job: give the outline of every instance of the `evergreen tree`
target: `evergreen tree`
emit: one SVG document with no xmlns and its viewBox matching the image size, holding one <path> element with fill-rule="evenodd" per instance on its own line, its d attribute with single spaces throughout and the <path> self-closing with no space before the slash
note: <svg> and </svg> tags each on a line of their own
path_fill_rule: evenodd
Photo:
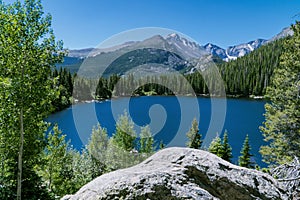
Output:
<svg viewBox="0 0 300 200">
<path fill-rule="evenodd" d="M 103 128 L 98 123 L 97 128 L 93 128 L 91 137 L 88 144 L 86 148 L 87 148 L 88 153 L 91 157 L 94 166 L 97 171 L 93 173 L 93 178 L 94 178 L 101 175 L 106 169 L 106 164 L 107 160 L 106 157 L 106 153 L 108 146 L 109 136 L 108 138 L 107 130 Z"/>
<path fill-rule="evenodd" d="M 114 138 L 111 138 L 109 141 L 108 145 L 107 154 L 107 160 L 110 162 L 107 162 L 107 167 L 109 171 L 113 171 L 119 169 L 126 168 L 137 164 L 144 160 L 148 156 L 143 156 L 146 154 L 141 154 L 137 151 L 134 149 L 129 150 L 131 151 L 126 150 L 122 147 L 120 147 L 118 143 L 115 142 Z"/>
<path fill-rule="evenodd" d="M 118 82 L 120 78 L 118 75 L 113 74 L 113 75 L 110 76 L 108 80 L 108 85 L 107 83 L 108 87 L 108 90 L 112 92 L 113 90 L 114 92 L 114 88 L 115 86 Z"/>
<path fill-rule="evenodd" d="M 161 150 L 165 148 L 165 143 L 164 145 L 163 140 L 161 140 L 159 144 L 159 149 Z"/>
<path fill-rule="evenodd" d="M 44 133 L 47 128 L 47 124 L 43 121 L 52 109 L 50 105 L 52 100 L 57 94 L 52 88 L 53 83 L 50 77 L 51 69 L 57 63 L 62 61 L 62 54 L 63 50 L 61 42 L 57 43 L 51 29 L 51 15 L 44 15 L 40 0 L 26 0 L 22 5 L 19 1 L 10 5 L 0 3 L 0 86 L 0 117 L 1 121 L 0 126 L 0 158 L 2 167 L 0 170 L 1 176 L 0 181 L 0 194 L 3 191 L 7 194 L 4 199 L 47 199 L 43 185 L 33 168 L 39 163 L 41 154 L 44 148 Z"/>
<path fill-rule="evenodd" d="M 294 32 L 294 35 L 286 40 L 284 44 L 284 51 L 280 58 L 280 64 L 279 68 L 275 70 L 271 86 L 267 90 L 267 95 L 270 99 L 272 103 L 267 103 L 265 106 L 266 111 L 265 116 L 266 119 L 264 125 L 261 129 L 264 135 L 264 139 L 269 145 L 262 146 L 260 152 L 264 159 L 264 161 L 270 164 L 283 164 L 292 160 L 294 156 L 300 157 L 300 116 L 300 74 L 300 22 L 295 22 L 297 23 L 291 27 Z"/>
<path fill-rule="evenodd" d="M 154 139 L 151 133 L 150 128 L 149 126 L 146 126 L 141 128 L 140 139 L 140 152 L 143 153 L 153 153 L 154 151 L 154 146 L 153 148 L 154 143 Z"/>
<path fill-rule="evenodd" d="M 188 138 L 187 147 L 191 148 L 200 149 L 201 145 L 202 145 L 201 136 L 199 133 L 198 123 L 195 117 L 192 122 L 192 126 L 187 134 L 186 134 Z"/>
<path fill-rule="evenodd" d="M 241 156 L 239 158 L 239 166 L 250 168 L 253 168 L 251 160 L 252 155 L 253 156 L 250 152 L 251 151 L 251 147 L 249 143 L 249 138 L 248 134 L 247 134 L 243 144 L 243 146 L 241 150 Z"/>
<path fill-rule="evenodd" d="M 55 80 L 53 85 L 53 89 L 56 89 L 59 94 L 52 102 L 52 104 L 54 108 L 54 112 L 57 112 L 62 110 L 70 106 L 72 102 L 73 86 L 73 77 L 69 71 L 66 68 L 62 69 L 62 67 L 59 71 L 56 69 L 53 70 L 52 74 L 52 78 Z"/>
<path fill-rule="evenodd" d="M 218 134 L 217 135 L 213 140 L 210 145 L 208 149 L 208 151 L 220 157 L 224 156 L 223 155 L 223 146 L 222 141 Z"/>
<path fill-rule="evenodd" d="M 228 141 L 228 134 L 226 129 L 223 137 L 223 145 L 222 143 L 223 148 L 221 158 L 229 162 L 230 162 L 230 161 L 232 157 L 232 149 Z"/>
<path fill-rule="evenodd" d="M 112 92 L 108 89 L 107 80 L 105 78 L 101 77 L 98 82 L 96 89 L 96 93 L 95 94 L 96 98 L 101 100 L 102 99 L 106 99 L 111 98 L 112 94 Z"/>
<path fill-rule="evenodd" d="M 114 135 L 113 136 L 113 142 L 118 146 L 127 151 L 131 151 L 131 150 L 135 149 L 135 141 L 137 137 L 134 128 L 134 124 L 132 120 L 130 120 L 128 115 L 126 111 L 125 111 L 123 115 L 120 116 L 117 122 L 116 127 L 116 131 Z"/>
<path fill-rule="evenodd" d="M 89 84 L 89 80 L 87 80 L 81 77 L 77 76 L 75 76 L 74 79 L 74 89 L 73 94 L 74 98 L 80 101 L 92 100 L 93 98 L 91 92 L 91 86 Z"/>
<path fill-rule="evenodd" d="M 99 171 L 103 172 L 97 168 L 98 166 L 89 154 L 86 148 L 81 153 L 77 151 L 74 150 L 70 151 L 68 155 L 70 155 L 69 160 L 71 161 L 71 165 L 65 166 L 65 170 L 66 174 L 69 174 L 68 183 L 67 185 L 62 187 L 65 188 L 65 191 L 69 191 L 65 194 L 72 194 L 78 191 L 82 186 L 86 184 L 99 175 Z"/>
<path fill-rule="evenodd" d="M 208 149 L 208 151 L 227 161 L 230 162 L 230 160 L 232 157 L 232 149 L 230 145 L 229 146 L 228 138 L 228 134 L 226 130 L 225 130 L 223 138 L 223 142 L 219 135 L 217 134 L 216 138 L 212 141 Z"/>
<path fill-rule="evenodd" d="M 242 57 L 238 59 L 229 62 L 225 62 L 219 65 L 220 71 L 226 87 L 226 93 L 229 95 L 245 96 L 254 95 L 265 95 L 266 89 L 270 84 L 271 77 L 273 76 L 273 72 L 279 65 L 279 57 L 283 51 L 283 44 L 286 39 L 280 39 L 262 46 L 249 54 Z"/>
</svg>

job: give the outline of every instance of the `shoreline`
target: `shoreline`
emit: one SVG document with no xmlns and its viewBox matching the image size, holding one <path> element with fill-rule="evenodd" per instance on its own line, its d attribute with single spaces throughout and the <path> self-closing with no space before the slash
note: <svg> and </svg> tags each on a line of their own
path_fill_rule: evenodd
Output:
<svg viewBox="0 0 300 200">
<path fill-rule="evenodd" d="M 117 99 L 126 98 L 148 97 L 175 97 L 173 96 L 182 97 L 193 97 L 212 98 L 220 98 L 239 99 L 258 100 L 268 100 L 263 96 L 259 96 L 251 95 L 247 96 L 239 95 L 226 95 L 226 97 L 215 95 L 203 94 L 199 94 L 195 96 L 191 94 L 187 94 L 189 95 L 136 95 L 132 96 L 128 95 L 120 96 L 114 96 L 108 99 L 104 99 L 98 100 L 94 99 L 90 100 L 85 100 L 81 101 L 77 99 L 75 99 L 73 103 L 69 106 L 83 103 L 102 103 L 106 101 L 117 100 Z"/>
</svg>

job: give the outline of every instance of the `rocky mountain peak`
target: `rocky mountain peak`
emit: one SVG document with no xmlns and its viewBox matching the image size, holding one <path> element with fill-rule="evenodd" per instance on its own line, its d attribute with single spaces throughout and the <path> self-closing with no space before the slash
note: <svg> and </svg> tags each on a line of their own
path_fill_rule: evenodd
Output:
<svg viewBox="0 0 300 200">
<path fill-rule="evenodd" d="M 283 29 L 282 30 L 282 31 L 269 40 L 270 42 L 283 38 L 288 36 L 292 36 L 294 33 L 292 29 L 290 28 L 292 27 L 287 27 Z"/>
<path fill-rule="evenodd" d="M 181 37 L 176 33 L 172 33 L 170 34 L 165 38 L 168 39 L 173 39 L 180 40 Z"/>
<path fill-rule="evenodd" d="M 169 34 L 166 38 L 166 40 L 170 43 L 174 43 L 178 45 L 179 43 L 182 46 L 189 47 L 195 49 L 201 48 L 200 47 L 200 45 L 185 38 L 175 33 L 171 33 L 173 34 Z"/>
</svg>

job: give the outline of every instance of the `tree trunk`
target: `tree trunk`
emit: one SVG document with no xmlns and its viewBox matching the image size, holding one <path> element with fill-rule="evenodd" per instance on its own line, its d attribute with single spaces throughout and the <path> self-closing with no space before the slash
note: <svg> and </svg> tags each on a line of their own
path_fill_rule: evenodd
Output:
<svg viewBox="0 0 300 200">
<path fill-rule="evenodd" d="M 20 146 L 18 160 L 18 168 L 17 185 L 17 200 L 21 200 L 21 196 L 22 174 L 22 167 L 23 157 L 22 159 L 23 154 L 24 136 L 23 118 L 23 108 L 21 108 L 20 115 Z"/>
<path fill-rule="evenodd" d="M 22 184 L 22 171 L 23 165 L 22 167 L 23 161 L 23 155 L 24 137 L 24 130 L 23 113 L 23 96 L 21 96 L 21 101 L 20 118 L 20 144 L 18 160 L 18 166 L 17 183 L 17 200 L 21 200 Z M 24 75 L 24 67 L 22 67 L 21 82 L 22 83 L 23 83 Z M 23 87 L 21 87 L 21 94 L 23 94 Z"/>
</svg>

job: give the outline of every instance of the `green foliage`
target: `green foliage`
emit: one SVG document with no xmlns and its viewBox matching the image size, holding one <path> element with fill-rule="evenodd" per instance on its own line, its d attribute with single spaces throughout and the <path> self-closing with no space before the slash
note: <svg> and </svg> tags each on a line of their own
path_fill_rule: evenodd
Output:
<svg viewBox="0 0 300 200">
<path fill-rule="evenodd" d="M 283 44 L 286 39 L 280 39 L 262 46 L 249 54 L 235 60 L 229 62 L 225 62 L 219 66 L 220 72 L 224 81 L 227 95 L 243 96 L 258 95 L 264 95 L 268 86 L 270 86 L 271 80 L 273 73 L 274 69 L 278 67 L 280 62 L 279 58 L 284 49 Z"/>
<path fill-rule="evenodd" d="M 52 73 L 52 78 L 55 79 L 53 87 L 58 93 L 58 94 L 57 98 L 52 101 L 52 103 L 55 112 L 60 111 L 68 107 L 72 104 L 73 82 L 74 78 L 68 70 L 64 68 L 65 69 L 60 68 L 59 72 L 55 69 Z"/>
<path fill-rule="evenodd" d="M 73 170 L 72 172 L 73 153 L 68 144 L 65 140 L 66 135 L 63 135 L 61 131 L 59 130 L 56 124 L 49 133 L 47 137 L 47 143 L 42 156 L 42 164 L 37 166 L 36 170 L 43 180 L 48 190 L 53 197 L 61 197 L 71 192 L 75 191 L 71 189 L 73 186 L 72 178 Z"/>
<path fill-rule="evenodd" d="M 272 103 L 267 103 L 265 106 L 266 111 L 265 116 L 266 119 L 261 129 L 264 135 L 264 139 L 269 145 L 262 146 L 260 151 L 266 163 L 277 165 L 289 162 L 296 156 L 300 157 L 299 149 L 300 147 L 300 141 L 299 137 L 300 133 L 300 97 L 299 93 L 300 89 L 300 24 L 298 21 L 292 28 L 294 32 L 293 36 L 288 38 L 284 43 L 284 51 L 280 58 L 280 66 L 275 70 L 272 82 L 272 86 L 268 87 L 267 91 L 267 95 L 270 99 Z"/>
<path fill-rule="evenodd" d="M 92 85 L 93 85 L 90 81 L 90 80 L 80 77 L 76 76 L 74 78 L 74 84 L 73 97 L 77 100 L 81 101 L 92 100 L 93 98 L 91 90 L 92 90 Z"/>
<path fill-rule="evenodd" d="M 94 178 L 104 173 L 131 166 L 139 163 L 154 153 L 154 140 L 150 130 L 148 126 L 143 127 L 141 130 L 139 143 L 135 142 L 136 138 L 136 134 L 133 128 L 133 123 L 130 119 L 126 111 L 119 118 L 117 122 L 116 133 L 110 138 L 108 137 L 106 129 L 102 128 L 99 124 L 96 129 L 94 127 L 91 137 L 87 146 L 86 145 L 87 154 L 85 160 L 89 157 L 88 161 L 90 168 L 86 170 L 91 177 Z M 129 135 L 125 133 L 130 133 Z"/>
<path fill-rule="evenodd" d="M 34 168 L 40 161 L 40 155 L 45 146 L 44 135 L 47 125 L 43 120 L 52 109 L 50 105 L 56 93 L 52 88 L 53 83 L 50 77 L 51 69 L 57 63 L 61 62 L 63 54 L 62 42 L 57 43 L 50 27 L 51 23 L 51 15 L 44 15 L 40 1 L 36 0 L 26 0 L 23 5 L 18 1 L 12 5 L 0 4 L 0 76 L 1 84 L 5 87 L 0 87 L 0 117 L 1 121 L 0 126 L 0 154 L 1 166 L 0 171 L 1 177 L 1 191 L 5 191 L 9 199 L 38 199 L 48 199 L 45 195 L 46 191 L 42 186 L 41 181 L 34 170 Z"/>
<path fill-rule="evenodd" d="M 151 133 L 149 125 L 141 128 L 140 139 L 140 150 L 139 148 L 140 153 L 153 153 L 154 151 L 154 139 Z"/>
<path fill-rule="evenodd" d="M 229 162 L 231 161 L 232 155 L 232 149 L 228 141 L 228 134 L 226 129 L 223 137 L 223 152 L 221 158 Z"/>
<path fill-rule="evenodd" d="M 85 184 L 104 173 L 104 160 L 99 160 L 105 158 L 106 154 L 106 148 L 108 141 L 106 130 L 102 128 L 99 124 L 98 127 L 93 129 L 93 132 L 89 143 L 86 149 L 85 149 L 80 153 L 70 147 L 68 143 L 65 141 L 65 137 L 58 128 L 57 126 L 53 126 L 53 131 L 48 134 L 46 146 L 42 156 L 42 163 L 43 164 L 36 166 L 36 170 L 41 177 L 42 177 L 43 183 L 53 198 L 57 199 L 67 194 L 71 194 L 75 192 Z"/>
<path fill-rule="evenodd" d="M 43 153 L 44 164 L 40 170 L 39 171 L 45 182 L 49 191 L 55 194 L 60 195 L 63 193 L 60 190 L 59 186 L 63 184 L 65 179 L 66 178 L 61 176 L 61 169 L 64 168 L 67 152 L 67 147 L 68 145 L 65 140 L 65 135 L 62 135 L 61 131 L 59 130 L 57 125 L 55 125 L 52 130 L 48 135 L 47 140 L 47 144 L 45 149 Z"/>
<path fill-rule="evenodd" d="M 100 175 L 107 170 L 106 167 L 107 157 L 106 159 L 106 154 L 108 147 L 109 138 L 107 132 L 107 130 L 103 128 L 98 123 L 97 128 L 93 128 L 92 134 L 88 144 L 86 148 L 88 153 L 91 157 L 93 164 L 95 172 L 94 170 L 92 177 L 94 178 Z"/>
<path fill-rule="evenodd" d="M 65 194 L 72 194 L 78 191 L 82 186 L 86 184 L 92 180 L 97 176 L 102 174 L 102 173 L 101 169 L 98 169 L 97 166 L 92 158 L 89 154 L 85 148 L 81 153 L 74 150 L 70 151 L 70 160 L 72 161 L 66 171 L 69 175 L 69 183 L 67 186 L 68 190 L 70 191 Z"/>
<path fill-rule="evenodd" d="M 230 161 L 232 157 L 232 149 L 230 145 L 229 146 L 228 138 L 228 134 L 226 130 L 225 131 L 223 138 L 223 142 L 219 135 L 217 134 L 216 138 L 212 141 L 208 149 L 208 151 L 212 153 L 229 162 L 231 162 Z"/>
<path fill-rule="evenodd" d="M 121 147 L 114 141 L 114 137 L 109 140 L 108 146 L 107 153 L 106 151 L 107 165 L 108 171 L 113 171 L 115 170 L 129 167 L 139 163 L 147 157 L 143 158 L 139 152 L 133 149 L 133 150 L 128 151 Z"/>
<path fill-rule="evenodd" d="M 136 142 L 137 136 L 134 130 L 134 126 L 133 121 L 129 119 L 127 112 L 125 110 L 125 113 L 119 117 L 116 126 L 116 132 L 110 140 L 109 139 L 106 155 L 107 162 L 106 162 L 108 170 L 110 171 L 131 166 L 139 163 L 148 157 L 153 153 L 154 149 L 154 140 L 151 134 L 149 127 L 145 127 L 141 129 L 141 138 L 139 142 L 140 146 L 140 152 L 137 151 L 138 147 Z"/>
<path fill-rule="evenodd" d="M 188 131 L 186 135 L 187 135 L 188 138 L 187 147 L 191 148 L 200 149 L 201 145 L 202 145 L 201 136 L 199 133 L 198 123 L 195 117 L 192 122 L 192 126 L 189 131 Z"/>
<path fill-rule="evenodd" d="M 213 140 L 210 145 L 208 149 L 208 151 L 220 157 L 224 156 L 223 155 L 223 148 L 222 141 L 218 134 L 217 135 Z"/>
<path fill-rule="evenodd" d="M 165 148 L 165 143 L 164 145 L 163 140 L 161 140 L 159 144 L 159 149 L 161 150 Z"/>
<path fill-rule="evenodd" d="M 100 77 L 98 84 L 96 88 L 96 94 L 95 92 L 96 99 L 107 99 L 111 98 L 112 94 L 112 93 L 108 88 L 108 83 L 107 79 L 101 78 Z"/>
<path fill-rule="evenodd" d="M 249 138 L 248 134 L 247 134 L 243 144 L 243 146 L 241 150 L 241 156 L 239 158 L 239 166 L 250 168 L 253 168 L 252 164 L 254 164 L 251 162 L 251 158 L 253 155 L 249 152 L 251 151 L 251 147 L 249 143 Z"/>
<path fill-rule="evenodd" d="M 137 137 L 136 133 L 134 129 L 134 124 L 132 120 L 130 118 L 126 111 L 125 111 L 123 115 L 120 116 L 117 122 L 116 127 L 116 131 L 112 139 L 115 144 L 126 151 L 130 151 L 134 149 L 135 149 L 135 141 Z"/>
</svg>

